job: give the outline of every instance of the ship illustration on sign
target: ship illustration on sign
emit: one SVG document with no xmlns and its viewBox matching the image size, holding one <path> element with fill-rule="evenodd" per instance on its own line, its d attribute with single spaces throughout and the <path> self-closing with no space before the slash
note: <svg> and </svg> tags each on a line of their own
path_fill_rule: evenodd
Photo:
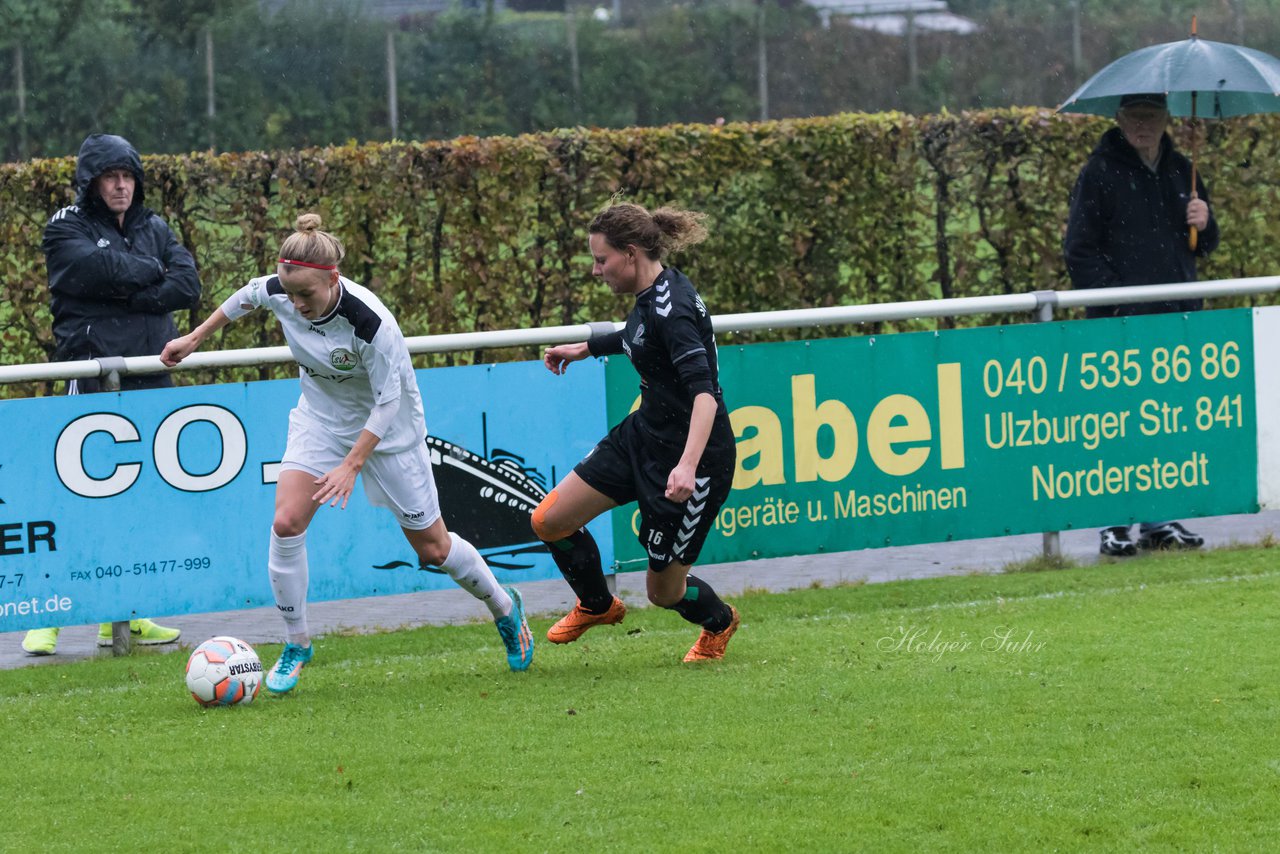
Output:
<svg viewBox="0 0 1280 854">
<path fill-rule="evenodd" d="M 444 439 L 429 435 L 426 439 L 445 523 L 449 530 L 472 543 L 493 568 L 517 570 L 531 568 L 532 562 L 525 556 L 546 551 L 546 547 L 533 535 L 529 516 L 547 494 L 546 480 L 536 469 L 525 466 L 523 457 L 497 448 L 488 457 Z M 410 568 L 439 572 L 437 568 L 395 560 L 372 568 L 382 570 Z"/>
</svg>

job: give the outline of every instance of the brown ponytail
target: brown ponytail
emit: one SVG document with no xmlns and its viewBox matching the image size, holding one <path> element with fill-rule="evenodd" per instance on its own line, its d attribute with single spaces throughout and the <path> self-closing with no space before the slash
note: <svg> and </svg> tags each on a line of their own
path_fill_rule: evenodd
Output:
<svg viewBox="0 0 1280 854">
<path fill-rule="evenodd" d="M 634 203 L 616 202 L 610 204 L 593 219 L 589 227 L 589 233 L 602 235 L 611 246 L 620 251 L 633 244 L 640 249 L 652 260 L 661 261 L 669 254 L 700 242 L 709 236 L 704 224 L 706 214 L 665 205 L 651 212 Z"/>
</svg>

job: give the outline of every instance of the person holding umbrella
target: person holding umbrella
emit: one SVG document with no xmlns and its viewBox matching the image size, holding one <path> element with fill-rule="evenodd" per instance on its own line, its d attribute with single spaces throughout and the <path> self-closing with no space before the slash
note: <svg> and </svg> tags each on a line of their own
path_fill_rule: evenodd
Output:
<svg viewBox="0 0 1280 854">
<path fill-rule="evenodd" d="M 1207 188 L 1186 157 L 1176 151 L 1165 129 L 1169 119 L 1166 96 L 1160 92 L 1122 95 L 1116 115 L 1117 126 L 1105 132 L 1078 176 L 1071 195 L 1069 219 L 1064 244 L 1066 264 L 1074 289 L 1191 282 L 1197 279 L 1196 261 L 1217 247 L 1220 232 L 1210 206 Z M 1129 525 L 1108 527 L 1100 530 L 1100 551 L 1103 555 L 1132 556 L 1140 548 L 1200 547 L 1204 539 L 1173 521 L 1141 524 L 1137 545 L 1131 539 Z M 1108 317 L 1199 310 L 1204 303 L 1199 299 L 1088 307 L 1086 317 Z M 1193 245 L 1192 228 L 1199 234 Z"/>
<path fill-rule="evenodd" d="M 1078 178 L 1073 190 L 1064 253 L 1073 288 L 1085 288 L 1189 282 L 1196 280 L 1196 261 L 1215 249 L 1219 236 L 1205 185 L 1196 172 L 1195 137 L 1193 133 L 1190 161 L 1177 151 L 1164 131 L 1170 116 L 1217 119 L 1280 111 L 1280 58 L 1244 46 L 1199 39 L 1194 15 L 1189 39 L 1146 47 L 1120 57 L 1092 76 L 1059 107 L 1060 112 L 1115 116 L 1118 126 L 1104 134 Z M 1201 546 L 1204 540 L 1175 522 L 1142 525 L 1136 547 L 1125 525 L 1102 530 L 1100 551 L 1107 555 L 1133 555 L 1139 547 Z M 1094 317 L 1201 309 L 1201 299 L 1092 308 L 1087 315 Z"/>
</svg>

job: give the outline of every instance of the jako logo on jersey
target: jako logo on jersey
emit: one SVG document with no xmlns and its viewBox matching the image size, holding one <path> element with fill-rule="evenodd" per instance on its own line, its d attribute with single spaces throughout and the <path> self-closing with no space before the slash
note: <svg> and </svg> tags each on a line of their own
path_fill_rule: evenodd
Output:
<svg viewBox="0 0 1280 854">
<path fill-rule="evenodd" d="M 350 371 L 354 369 L 358 361 L 356 355 L 352 352 L 343 348 L 339 348 L 331 352 L 330 357 L 330 363 L 336 369 L 344 371 Z"/>
<path fill-rule="evenodd" d="M 316 333 L 323 337 L 327 336 L 326 335 L 325 331 L 317 327 L 313 324 L 311 324 L 308 329 L 308 332 Z"/>
<path fill-rule="evenodd" d="M 414 513 L 402 513 L 403 518 L 407 520 L 417 520 L 425 517 L 425 511 L 419 511 Z"/>
<path fill-rule="evenodd" d="M 110 241 L 104 238 L 99 238 L 96 244 L 99 248 L 104 248 L 110 245 Z"/>
</svg>

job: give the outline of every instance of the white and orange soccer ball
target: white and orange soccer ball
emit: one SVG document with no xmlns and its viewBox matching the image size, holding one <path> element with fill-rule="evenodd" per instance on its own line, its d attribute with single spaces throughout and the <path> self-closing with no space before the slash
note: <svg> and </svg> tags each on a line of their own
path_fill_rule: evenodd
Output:
<svg viewBox="0 0 1280 854">
<path fill-rule="evenodd" d="M 195 700 L 202 706 L 244 705 L 252 702 L 259 692 L 263 679 L 263 670 L 259 657 L 249 644 L 230 636 L 217 636 L 202 643 L 191 653 L 186 666 L 186 686 Z"/>
</svg>

